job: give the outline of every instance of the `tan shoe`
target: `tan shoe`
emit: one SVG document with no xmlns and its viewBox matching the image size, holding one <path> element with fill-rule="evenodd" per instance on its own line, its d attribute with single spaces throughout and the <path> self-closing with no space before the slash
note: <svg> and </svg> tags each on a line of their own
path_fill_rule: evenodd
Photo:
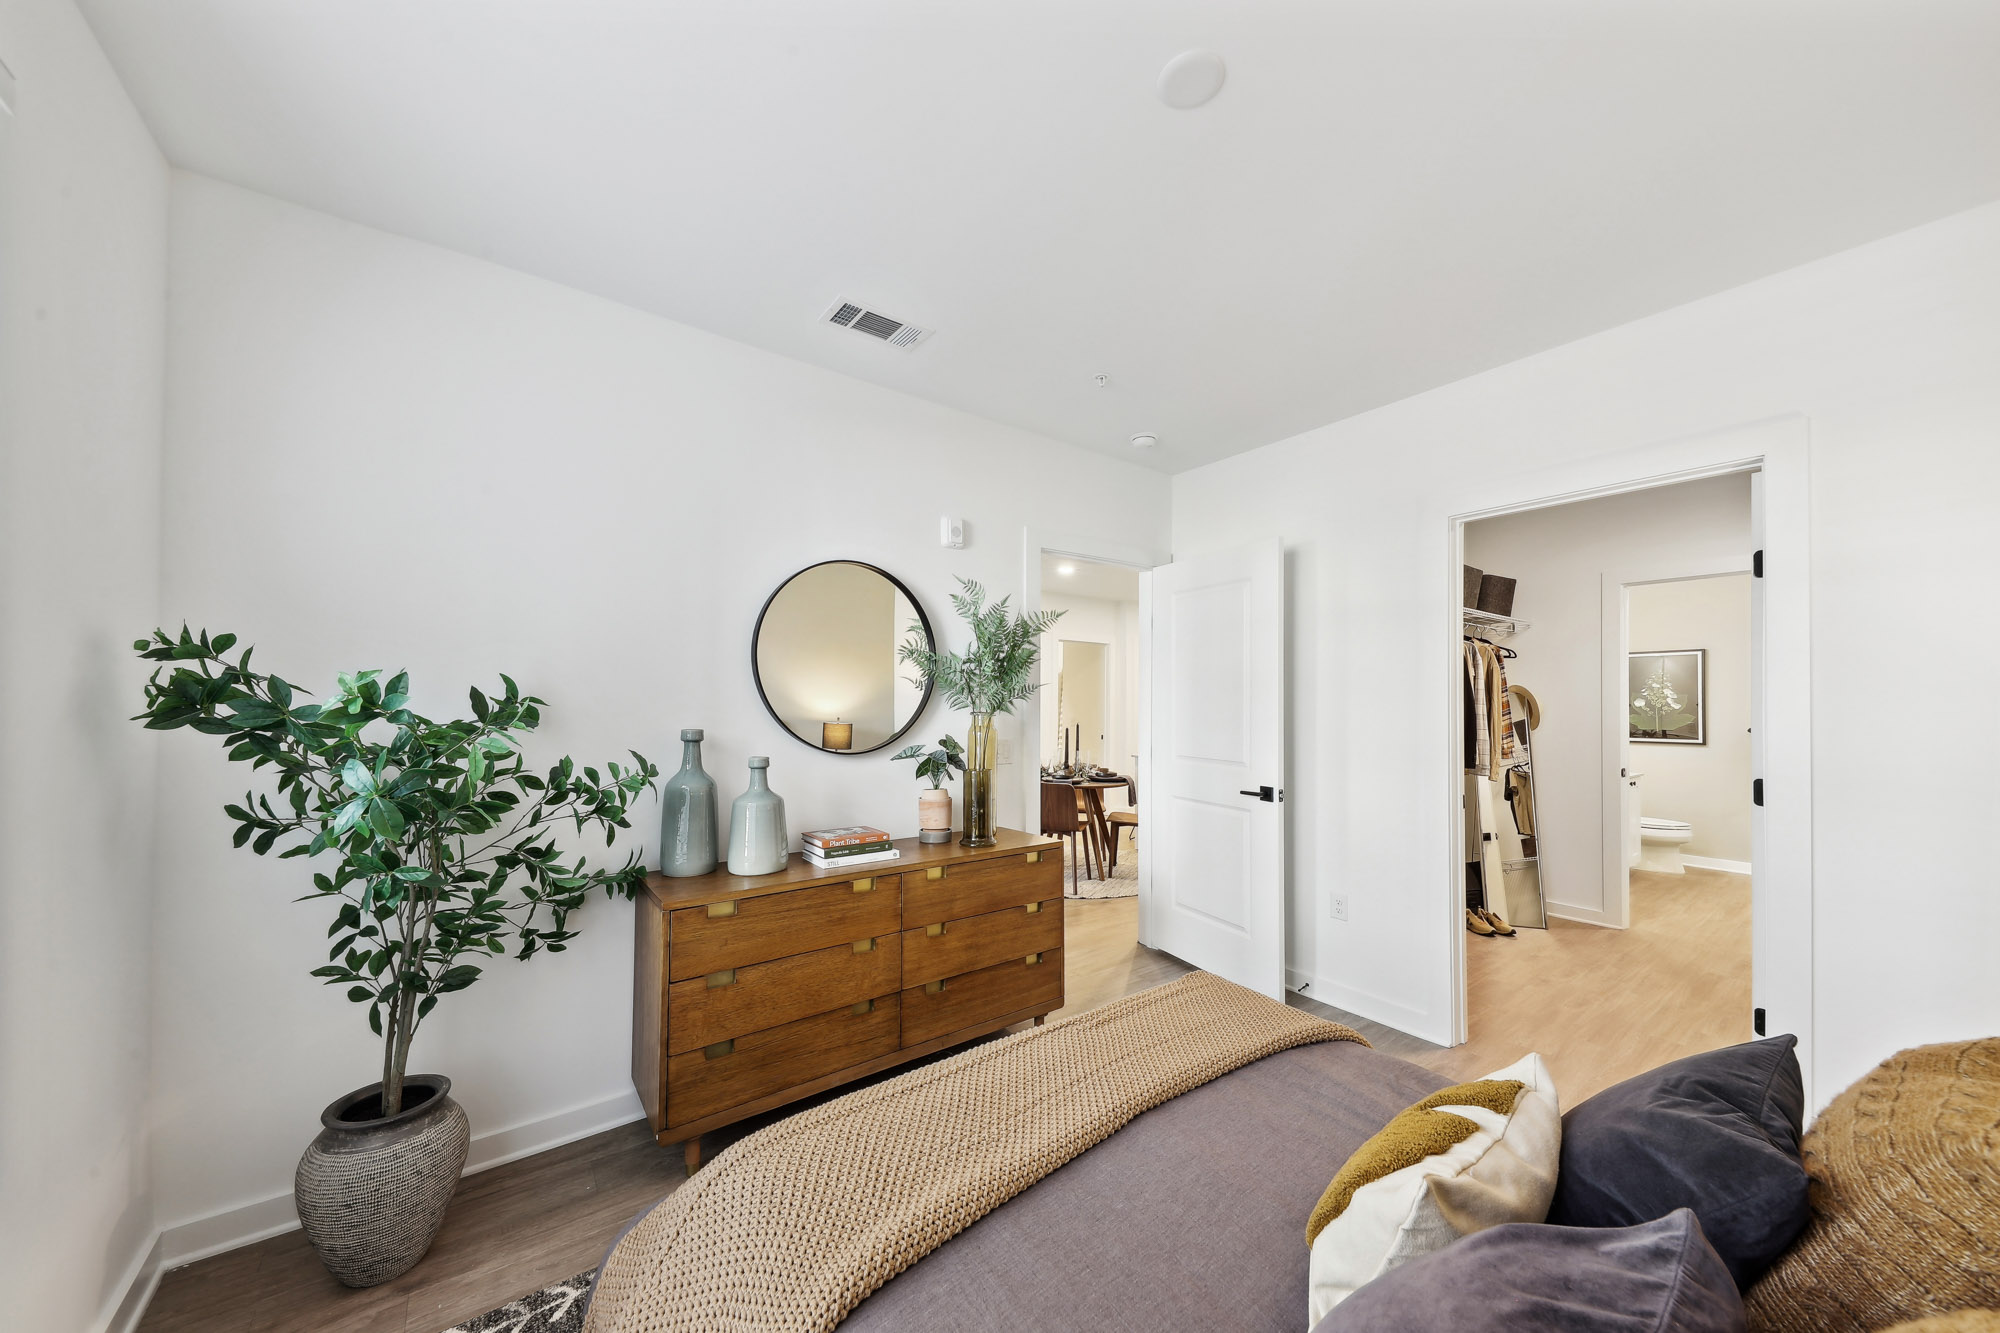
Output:
<svg viewBox="0 0 2000 1333">
<path fill-rule="evenodd" d="M 1496 933 L 1493 927 L 1476 912 L 1468 907 L 1466 914 L 1467 929 L 1476 935 L 1491 937 Z"/>
<path fill-rule="evenodd" d="M 1494 934 L 1502 936 L 1513 936 L 1518 932 L 1502 916 L 1488 908 L 1481 907 L 1477 912 L 1489 926 Z"/>
</svg>

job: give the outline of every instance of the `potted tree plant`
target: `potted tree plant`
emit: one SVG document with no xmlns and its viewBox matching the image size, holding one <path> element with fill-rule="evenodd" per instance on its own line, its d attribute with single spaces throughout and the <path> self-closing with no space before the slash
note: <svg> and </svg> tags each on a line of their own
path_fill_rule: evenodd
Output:
<svg viewBox="0 0 2000 1333">
<path fill-rule="evenodd" d="M 949 843 L 953 816 L 951 793 L 942 787 L 953 771 L 964 772 L 966 768 L 963 749 L 954 737 L 946 735 L 937 742 L 937 747 L 927 753 L 922 744 L 912 744 L 893 756 L 893 760 L 918 759 L 916 773 L 917 779 L 930 778 L 931 788 L 920 792 L 919 801 L 920 831 L 918 840 L 923 843 Z"/>
<path fill-rule="evenodd" d="M 557 830 L 603 831 L 607 845 L 626 827 L 629 802 L 654 784 L 658 769 L 634 752 L 632 766 L 578 767 L 566 756 L 541 775 L 526 768 L 520 738 L 538 725 L 544 700 L 525 695 L 503 674 L 498 698 L 470 689 L 471 718 L 438 722 L 410 710 L 407 672 L 384 681 L 376 669 L 341 675 L 326 701 L 306 704 L 283 678 L 252 672 L 250 648 L 229 661 L 237 636 L 184 629 L 177 638 L 159 630 L 133 645 L 142 658 L 162 663 L 146 685 L 143 720 L 150 729 L 190 728 L 220 738 L 230 759 L 273 770 L 276 789 L 226 805 L 237 846 L 283 858 L 331 856 L 331 873 L 315 873 L 309 895 L 332 908 L 329 962 L 311 974 L 345 990 L 383 1042 L 381 1080 L 333 1101 L 297 1169 L 295 1198 L 305 1232 L 327 1268 L 347 1286 L 374 1286 L 413 1267 L 433 1241 L 466 1158 L 470 1127 L 444 1076 L 407 1073 L 412 1039 L 440 999 L 479 980 L 479 960 L 513 951 L 518 959 L 562 951 L 575 934 L 568 921 L 594 888 L 631 898 L 645 877 L 636 852 L 616 869 L 591 869 L 556 846 Z"/>
<path fill-rule="evenodd" d="M 953 707 L 969 710 L 971 717 L 965 748 L 963 790 L 965 807 L 963 844 L 969 847 L 992 846 L 996 841 L 991 792 L 996 743 L 994 717 L 1030 697 L 1040 687 L 1034 671 L 1039 657 L 1039 639 L 1064 613 L 1046 611 L 1030 617 L 1009 614 L 1007 597 L 987 607 L 984 588 L 975 581 L 960 578 L 961 592 L 951 596 L 952 605 L 971 631 L 972 641 L 963 655 L 934 649 L 921 623 L 912 622 L 898 659 L 916 668 L 920 679 L 935 683 Z"/>
</svg>

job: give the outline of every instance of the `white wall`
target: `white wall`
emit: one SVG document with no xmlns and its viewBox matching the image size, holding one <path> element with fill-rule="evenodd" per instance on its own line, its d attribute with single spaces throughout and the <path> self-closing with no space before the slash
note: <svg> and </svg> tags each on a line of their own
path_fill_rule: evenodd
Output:
<svg viewBox="0 0 2000 1333">
<path fill-rule="evenodd" d="M 0 8 L 0 58 L 17 78 L 14 117 L 0 113 L 0 536 L 0 728 L 7 761 L 0 766 L 0 1276 L 6 1327 L 64 1333 L 100 1322 L 152 1238 L 151 1153 L 146 1127 L 148 986 L 151 972 L 153 737 L 131 722 L 146 673 L 129 646 L 156 623 L 159 440 L 168 173 L 166 164 L 69 0 L 15 0 Z"/>
<path fill-rule="evenodd" d="M 1603 667 L 1606 629 L 1602 612 L 1604 578 L 1636 569 L 1683 574 L 1704 571 L 1715 561 L 1737 561 L 1747 569 L 1752 551 L 1749 474 L 1737 474 L 1476 521 L 1465 526 L 1465 561 L 1485 571 L 1517 579 L 1514 613 L 1530 623 L 1530 629 L 1506 641 L 1520 656 L 1506 665 L 1509 683 L 1528 686 L 1541 706 L 1542 724 L 1533 737 L 1542 884 L 1547 905 L 1556 914 L 1596 921 L 1613 914 L 1603 881 L 1604 735 Z M 1632 758 L 1650 771 L 1653 752 L 1683 747 L 1638 746 Z M 1744 779 L 1736 794 L 1748 808 L 1747 747 Z M 1663 805 L 1648 811 L 1686 818 Z M 1747 843 L 1747 814 L 1740 823 Z"/>
<path fill-rule="evenodd" d="M 1990 943 L 2000 929 L 2000 894 L 1993 891 L 1987 770 L 2000 722 L 1966 702 L 1989 694 L 2000 626 L 1986 614 L 2000 476 L 2000 205 L 1989 205 L 1555 350 L 1174 478 L 1175 550 L 1188 553 L 1278 533 L 1286 539 L 1291 625 L 1292 819 L 1289 962 L 1319 997 L 1440 1041 L 1450 1036 L 1450 942 L 1441 935 L 1448 820 L 1435 767 L 1449 746 L 1449 717 L 1429 688 L 1444 675 L 1439 576 L 1450 550 L 1444 516 L 1485 476 L 1515 473 L 1796 412 L 1810 419 L 1814 668 L 1815 734 L 1814 979 L 1820 1089 L 1828 1096 L 1899 1046 L 2000 1031 Z M 1893 700 L 1894 725 L 1873 730 L 1861 764 L 1850 726 L 1854 700 Z M 1350 898 L 1350 921 L 1330 921 L 1325 900 L 1336 891 Z"/>
<path fill-rule="evenodd" d="M 758 701 L 749 668 L 751 626 L 769 591 L 805 564 L 836 557 L 872 562 L 907 581 L 951 647 L 966 640 L 946 601 L 958 574 L 1019 594 L 1024 531 L 1055 474 L 1102 500 L 1094 512 L 1112 541 L 1164 548 L 1169 484 L 1154 473 L 748 348 L 551 284 L 183 173 L 174 176 L 163 615 L 241 633 L 262 666 L 311 685 L 348 666 L 408 667 L 420 710 L 460 710 L 467 688 L 505 670 L 551 705 L 531 757 L 615 758 L 629 745 L 672 770 L 679 727 L 707 728 L 706 760 L 727 804 L 744 786 L 746 755 L 767 753 L 793 829 L 863 820 L 913 834 L 918 787 L 908 763 L 816 753 L 783 734 Z M 292 1168 L 327 1100 L 372 1079 L 379 1058 L 359 1009 L 305 975 L 324 955 L 325 913 L 292 899 L 309 867 L 233 852 L 220 804 L 240 794 L 248 775 L 199 737 L 157 737 L 163 770 L 159 952 L 166 959 L 153 1027 L 160 1078 L 158 1198 L 169 1224 L 252 1206 L 180 1235 L 237 1236 L 254 1221 L 284 1222 Z M 600 902 L 583 912 L 571 951 L 524 965 L 499 959 L 478 986 L 442 1006 L 419 1035 L 412 1066 L 449 1073 L 475 1127 L 474 1157 L 546 1141 L 550 1116 L 572 1132 L 638 1113 L 628 1071 L 632 908 Z M 941 513 L 966 518 L 967 549 L 943 551 L 935 536 Z M 999 775 L 1002 823 L 1021 821 L 1019 772 Z M 965 725 L 936 702 L 913 734 L 924 739 Z M 850 485 L 852 510 L 800 501 Z M 649 857 L 657 841 L 650 801 L 638 820 Z"/>
<path fill-rule="evenodd" d="M 1628 744 L 1631 770 L 1642 773 L 1642 813 L 1690 822 L 1693 834 L 1682 850 L 1688 856 L 1748 864 L 1751 858 L 1749 789 L 1752 775 L 1750 724 L 1750 576 L 1741 575 L 1640 585 L 1629 590 L 1629 651 L 1642 652 L 1704 649 L 1705 745 Z"/>
</svg>

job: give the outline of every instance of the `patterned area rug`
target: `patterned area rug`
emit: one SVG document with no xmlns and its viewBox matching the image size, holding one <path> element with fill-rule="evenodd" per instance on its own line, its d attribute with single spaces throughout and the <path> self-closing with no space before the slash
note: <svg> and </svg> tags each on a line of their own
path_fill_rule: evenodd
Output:
<svg viewBox="0 0 2000 1333">
<path fill-rule="evenodd" d="M 449 1329 L 444 1333 L 581 1333 L 587 1300 L 596 1276 L 594 1269 L 551 1285 L 500 1308 Z"/>
<path fill-rule="evenodd" d="M 1109 899 L 1131 897 L 1138 895 L 1138 849 L 1128 840 L 1121 844 L 1117 865 L 1107 878 L 1093 879 L 1088 875 L 1093 862 L 1086 859 L 1080 861 L 1076 890 L 1072 892 L 1070 885 L 1068 859 L 1069 840 L 1064 838 L 1065 858 L 1063 885 L 1065 896 L 1087 899 Z"/>
</svg>

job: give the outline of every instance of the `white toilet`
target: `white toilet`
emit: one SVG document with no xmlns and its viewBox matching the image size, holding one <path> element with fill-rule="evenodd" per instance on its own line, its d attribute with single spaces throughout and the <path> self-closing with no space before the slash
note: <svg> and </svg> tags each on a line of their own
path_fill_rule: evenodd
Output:
<svg viewBox="0 0 2000 1333">
<path fill-rule="evenodd" d="M 1685 874 L 1681 849 L 1692 839 L 1692 829 L 1690 823 L 1642 814 L 1641 773 L 1628 771 L 1625 776 L 1624 820 L 1625 824 L 1624 850 L 1628 867 L 1675 875 Z"/>
<path fill-rule="evenodd" d="M 1682 849 L 1692 838 L 1692 829 L 1690 823 L 1642 815 L 1640 822 L 1640 854 L 1636 869 L 1679 875 L 1684 873 Z"/>
</svg>

